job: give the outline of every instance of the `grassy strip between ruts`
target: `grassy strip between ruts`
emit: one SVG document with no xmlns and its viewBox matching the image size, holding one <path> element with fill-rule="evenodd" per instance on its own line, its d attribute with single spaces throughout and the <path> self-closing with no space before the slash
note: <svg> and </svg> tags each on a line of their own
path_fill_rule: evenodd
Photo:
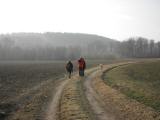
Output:
<svg viewBox="0 0 160 120">
<path fill-rule="evenodd" d="M 59 112 L 60 112 L 59 115 L 60 120 L 73 120 L 77 119 L 86 120 L 94 120 L 94 118 L 93 114 L 90 109 L 90 107 L 87 100 L 85 95 L 84 94 L 84 89 L 82 83 L 82 81 L 86 78 L 81 78 L 77 75 L 73 77 L 65 87 L 62 94 L 61 101 L 60 99 Z M 89 74 L 95 70 L 96 69 L 89 69 L 91 70 L 87 70 L 87 74 Z"/>
<path fill-rule="evenodd" d="M 157 62 L 147 62 L 131 64 L 118 67 L 113 69 L 109 71 L 103 75 L 103 78 L 106 84 L 111 86 L 111 87 L 116 89 L 120 91 L 124 94 L 131 98 L 136 100 L 144 104 L 153 108 L 157 111 L 159 112 L 160 110 L 160 86 L 160 73 L 159 75 L 160 67 L 160 61 L 155 61 Z"/>
</svg>

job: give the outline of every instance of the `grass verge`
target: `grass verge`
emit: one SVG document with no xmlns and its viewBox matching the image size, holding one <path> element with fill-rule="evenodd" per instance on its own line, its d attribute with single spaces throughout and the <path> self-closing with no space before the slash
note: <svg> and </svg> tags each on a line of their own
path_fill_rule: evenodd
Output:
<svg viewBox="0 0 160 120">
<path fill-rule="evenodd" d="M 153 108 L 157 111 L 160 112 L 160 86 L 160 73 L 159 75 L 160 67 L 160 61 L 155 61 L 157 62 L 148 62 L 138 63 L 127 65 L 122 66 L 114 68 L 106 73 L 105 74 L 103 77 L 104 80 L 106 84 L 107 84 L 113 88 L 117 89 L 118 90 L 129 97 L 138 101 L 144 104 Z"/>
</svg>

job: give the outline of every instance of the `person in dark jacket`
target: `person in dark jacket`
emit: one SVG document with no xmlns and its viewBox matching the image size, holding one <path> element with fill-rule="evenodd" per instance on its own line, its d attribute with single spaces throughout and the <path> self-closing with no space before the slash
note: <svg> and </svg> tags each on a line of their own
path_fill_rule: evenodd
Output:
<svg viewBox="0 0 160 120">
<path fill-rule="evenodd" d="M 68 61 L 66 65 L 66 70 L 68 74 L 68 77 L 71 78 L 71 75 L 73 71 L 73 65 L 71 61 Z"/>
<path fill-rule="evenodd" d="M 84 59 L 84 58 L 81 57 L 78 61 L 78 66 L 79 72 L 79 76 L 83 77 L 84 76 L 84 72 L 86 68 L 86 63 Z"/>
</svg>

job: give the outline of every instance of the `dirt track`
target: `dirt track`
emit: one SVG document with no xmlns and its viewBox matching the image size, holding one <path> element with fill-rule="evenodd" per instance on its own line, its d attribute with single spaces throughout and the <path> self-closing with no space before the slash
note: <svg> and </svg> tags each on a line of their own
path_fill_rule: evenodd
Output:
<svg viewBox="0 0 160 120">
<path fill-rule="evenodd" d="M 68 120 L 73 119 L 73 120 L 77 119 L 82 120 L 94 120 L 92 119 L 99 120 L 115 120 L 115 116 L 108 111 L 108 110 L 103 107 L 104 102 L 97 97 L 99 97 L 98 94 L 97 95 L 94 89 L 93 89 L 91 81 L 92 81 L 93 77 L 95 77 L 98 72 L 101 72 L 95 68 L 93 69 L 91 69 L 86 72 L 87 73 L 85 78 L 81 78 L 76 75 L 70 79 L 64 81 L 56 88 L 56 92 L 53 96 L 53 98 L 52 102 L 49 107 L 47 113 L 46 120 Z"/>
<path fill-rule="evenodd" d="M 96 75 L 97 72 L 92 73 L 89 77 L 88 76 L 84 82 L 85 92 L 85 94 L 89 102 L 92 109 L 96 115 L 97 119 L 100 120 L 115 120 L 115 116 L 108 111 L 110 110 L 106 110 L 103 106 L 104 106 L 104 102 L 100 99 L 99 98 L 98 94 L 97 94 L 92 85 L 92 80 Z"/>
<path fill-rule="evenodd" d="M 62 92 L 64 88 L 65 85 L 66 87 L 66 85 L 69 81 L 70 80 L 66 80 L 64 81 L 60 84 L 61 85 L 56 87 L 56 91 L 58 91 L 52 96 L 54 97 L 51 103 L 47 112 L 46 119 L 47 120 L 57 120 L 58 118 L 57 113 L 58 115 L 58 108 L 59 102 Z"/>
<path fill-rule="evenodd" d="M 106 85 L 101 79 L 102 71 L 96 68 L 95 68 L 87 71 L 86 70 L 86 75 L 87 77 L 82 78 L 78 77 L 78 75 L 73 76 L 72 79 L 69 79 L 64 81 L 56 88 L 56 92 L 53 96 L 53 99 L 48 109 L 46 117 L 46 120 L 145 120 L 160 120 L 158 113 L 157 113 L 152 109 L 145 106 L 141 104 L 136 101 L 128 99 L 127 97 L 115 90 Z M 121 63 L 119 64 L 114 64 L 107 66 L 104 70 L 110 69 L 113 67 L 120 65 L 127 64 L 125 63 Z"/>
</svg>

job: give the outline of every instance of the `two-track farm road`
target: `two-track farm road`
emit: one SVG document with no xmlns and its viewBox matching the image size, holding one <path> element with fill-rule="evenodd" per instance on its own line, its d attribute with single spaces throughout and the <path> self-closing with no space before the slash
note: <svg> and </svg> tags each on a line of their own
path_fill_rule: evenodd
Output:
<svg viewBox="0 0 160 120">
<path fill-rule="evenodd" d="M 46 116 L 46 120 L 77 120 L 94 120 L 92 119 L 99 120 L 113 120 L 115 119 L 114 115 L 110 114 L 103 106 L 103 101 L 100 101 L 96 93 L 93 89 L 91 83 L 92 78 L 96 75 L 97 71 L 100 69 L 94 68 L 87 71 L 85 72 L 87 73 L 85 78 L 79 78 L 77 74 L 72 77 L 72 79 L 67 79 L 62 82 L 61 83 L 58 87 L 57 85 L 56 91 L 53 96 L 53 99 L 48 109 Z"/>
<path fill-rule="evenodd" d="M 111 88 L 107 85 L 101 80 L 101 76 L 103 72 L 98 67 L 87 70 L 86 71 L 86 77 L 82 78 L 80 78 L 77 73 L 71 78 L 73 79 L 67 79 L 61 82 L 62 83 L 58 86 L 57 86 L 55 94 L 53 95 L 53 99 L 48 109 L 46 116 L 46 120 L 143 120 L 144 117 L 145 119 L 146 120 L 156 120 L 158 119 L 154 119 L 155 113 L 152 109 L 149 108 L 134 100 L 131 100 L 125 97 L 124 95 L 117 91 Z M 115 67 L 128 64 L 134 63 L 136 62 L 122 62 L 124 63 L 109 64 L 111 65 L 104 66 L 104 70 L 109 70 Z M 129 109 L 127 109 L 132 107 L 133 111 Z"/>
</svg>

